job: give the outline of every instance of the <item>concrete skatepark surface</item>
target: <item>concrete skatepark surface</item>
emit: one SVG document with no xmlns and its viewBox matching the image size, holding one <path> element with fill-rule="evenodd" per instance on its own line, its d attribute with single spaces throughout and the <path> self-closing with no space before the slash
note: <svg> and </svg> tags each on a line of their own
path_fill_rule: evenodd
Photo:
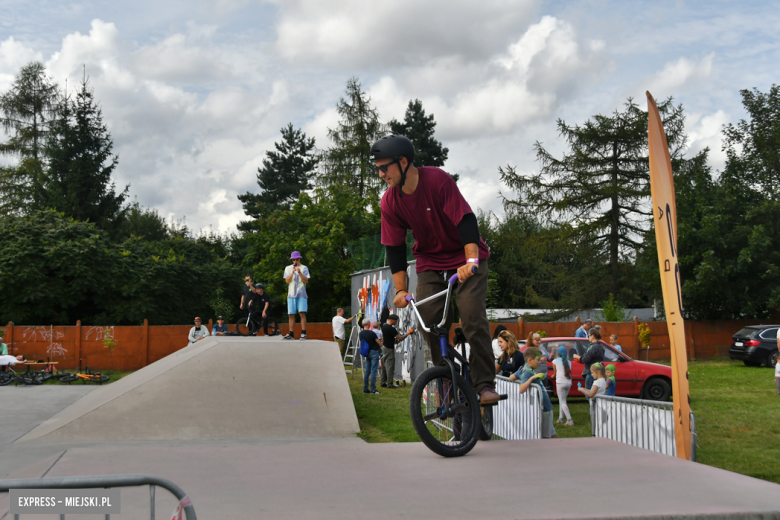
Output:
<svg viewBox="0 0 780 520">
<path fill-rule="evenodd" d="M 309 395 L 299 398 L 294 387 L 305 386 L 308 393 L 321 393 L 321 387 L 301 381 L 318 379 L 330 401 L 344 384 L 352 417 L 355 411 L 336 348 L 330 342 L 289 342 L 270 339 L 221 338 L 183 349 L 179 361 L 165 359 L 139 372 L 106 387 L 49 386 L 9 388 L 11 403 L 27 411 L 10 414 L 17 419 L 12 428 L 6 420 L 0 426 L 0 474 L 12 478 L 25 478 L 134 473 L 145 473 L 171 479 L 191 497 L 199 518 L 271 519 L 474 518 L 529 519 L 563 518 L 742 519 L 780 519 L 780 486 L 774 484 L 610 441 L 596 438 L 482 442 L 466 457 L 445 460 L 418 443 L 368 444 L 342 430 L 354 427 L 348 413 L 335 404 L 348 426 L 315 428 L 289 410 L 298 407 L 321 413 L 319 400 Z M 172 382 L 188 385 L 177 371 L 200 373 L 205 362 L 215 373 L 235 371 L 236 348 L 257 348 L 256 357 L 245 353 L 249 367 L 264 384 L 254 386 L 239 367 L 239 389 L 227 383 L 216 389 L 228 398 L 241 391 L 286 397 L 299 403 L 284 402 L 264 410 L 266 422 L 236 417 L 231 426 L 218 431 L 216 421 L 182 413 L 158 419 L 168 426 L 148 429 L 152 434 L 142 439 L 138 429 L 117 429 L 123 437 L 81 438 L 78 432 L 87 424 L 99 430 L 117 417 L 109 411 L 114 406 L 143 419 L 143 410 L 121 401 L 130 394 L 154 406 L 144 387 L 157 384 L 152 394 L 163 404 L 183 395 Z M 122 513 L 111 518 L 149 518 L 148 487 L 122 489 Z M 200 399 L 210 384 L 204 381 L 189 397 L 202 417 L 232 406 L 217 399 Z M 168 518 L 176 500 L 164 490 L 157 490 L 157 518 Z M 334 360 L 295 370 L 298 358 L 321 359 L 319 353 Z M 0 520 L 8 519 L 8 494 L 0 494 Z M 284 430 L 278 424 L 290 422 L 287 437 L 274 437 Z M 321 381 L 336 381 L 336 373 L 342 382 L 329 386 Z M 200 427 L 182 435 L 181 427 Z M 278 358 L 258 366 L 266 356 Z M 54 517 L 22 515 L 23 519 Z M 266 380 L 265 371 L 278 372 Z M 37 402 L 35 414 L 28 410 Z M 328 421 L 327 413 L 317 420 Z"/>
</svg>

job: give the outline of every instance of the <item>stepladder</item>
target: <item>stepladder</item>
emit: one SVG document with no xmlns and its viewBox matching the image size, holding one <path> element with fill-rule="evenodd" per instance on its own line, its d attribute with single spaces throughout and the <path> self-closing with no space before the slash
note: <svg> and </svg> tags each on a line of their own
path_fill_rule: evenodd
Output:
<svg viewBox="0 0 780 520">
<path fill-rule="evenodd" d="M 352 328 L 349 338 L 345 346 L 345 349 L 343 363 L 346 368 L 345 372 L 354 375 L 354 371 L 359 365 L 359 342 L 360 344 L 359 337 L 360 328 L 356 323 Z"/>
</svg>

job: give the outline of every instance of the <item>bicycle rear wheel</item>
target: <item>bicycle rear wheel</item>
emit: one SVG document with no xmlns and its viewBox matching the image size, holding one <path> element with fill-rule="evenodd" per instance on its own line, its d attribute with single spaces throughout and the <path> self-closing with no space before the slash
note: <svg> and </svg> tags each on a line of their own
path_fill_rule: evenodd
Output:
<svg viewBox="0 0 780 520">
<path fill-rule="evenodd" d="M 473 448 L 477 441 L 481 430 L 480 423 L 480 409 L 476 393 L 460 375 L 453 386 L 450 368 L 442 366 L 428 369 L 417 377 L 410 392 L 410 410 L 412 422 L 416 432 L 424 444 L 435 453 L 445 457 L 452 457 L 465 455 Z"/>
<path fill-rule="evenodd" d="M 0 372 L 0 386 L 5 386 L 10 384 L 14 379 L 14 375 L 11 373 L 4 372 Z"/>
<path fill-rule="evenodd" d="M 493 406 L 486 406 L 481 408 L 481 425 L 479 437 L 479 440 L 487 441 L 492 439 L 493 431 Z"/>
<path fill-rule="evenodd" d="M 62 374 L 57 377 L 58 381 L 62 383 L 70 383 L 75 381 L 79 378 L 76 374 L 67 373 L 63 374 Z"/>
</svg>

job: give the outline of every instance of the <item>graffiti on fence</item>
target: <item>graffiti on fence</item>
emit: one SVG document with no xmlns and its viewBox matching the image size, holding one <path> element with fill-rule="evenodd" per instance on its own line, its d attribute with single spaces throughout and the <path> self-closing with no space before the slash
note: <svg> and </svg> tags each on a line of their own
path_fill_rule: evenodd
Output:
<svg viewBox="0 0 780 520">
<path fill-rule="evenodd" d="M 27 327 L 22 332 L 23 342 L 49 342 L 46 351 L 50 357 L 54 357 L 58 356 L 63 357 L 66 355 L 67 351 L 59 341 L 65 336 L 64 332 L 53 329 L 53 327 L 37 326 L 39 327 Z"/>
<path fill-rule="evenodd" d="M 85 340 L 101 341 L 105 338 L 114 338 L 114 327 L 108 326 L 109 327 L 93 326 L 94 327 L 89 327 L 85 336 Z"/>
</svg>

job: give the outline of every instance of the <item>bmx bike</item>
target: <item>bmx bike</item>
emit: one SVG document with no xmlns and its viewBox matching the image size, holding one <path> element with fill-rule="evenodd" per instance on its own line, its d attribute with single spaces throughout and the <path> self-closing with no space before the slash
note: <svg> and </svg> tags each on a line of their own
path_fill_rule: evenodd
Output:
<svg viewBox="0 0 780 520">
<path fill-rule="evenodd" d="M 465 355 L 465 338 L 461 328 L 456 329 L 456 344 L 460 344 L 463 353 L 457 351 L 448 341 L 448 332 L 445 326 L 453 288 L 458 278 L 456 274 L 448 279 L 448 288 L 418 302 L 411 296 L 406 296 L 417 318 L 420 328 L 438 337 L 441 356 L 441 366 L 429 368 L 417 377 L 410 391 L 410 411 L 412 423 L 422 442 L 435 453 L 445 457 L 455 457 L 467 454 L 480 438 L 487 440 L 492 434 L 492 405 L 482 405 L 471 384 L 469 365 Z M 442 296 L 446 297 L 441 323 L 427 327 L 417 307 Z M 507 395 L 501 395 L 500 399 L 506 399 Z"/>
<path fill-rule="evenodd" d="M 242 336 L 257 335 L 261 328 L 262 327 L 263 319 L 260 312 L 250 313 L 252 312 L 247 312 L 247 316 L 238 320 L 236 324 L 236 331 L 238 335 Z M 278 329 L 278 325 L 275 319 L 269 317 L 267 318 L 269 331 L 270 331 L 269 336 L 279 335 Z"/>
</svg>

